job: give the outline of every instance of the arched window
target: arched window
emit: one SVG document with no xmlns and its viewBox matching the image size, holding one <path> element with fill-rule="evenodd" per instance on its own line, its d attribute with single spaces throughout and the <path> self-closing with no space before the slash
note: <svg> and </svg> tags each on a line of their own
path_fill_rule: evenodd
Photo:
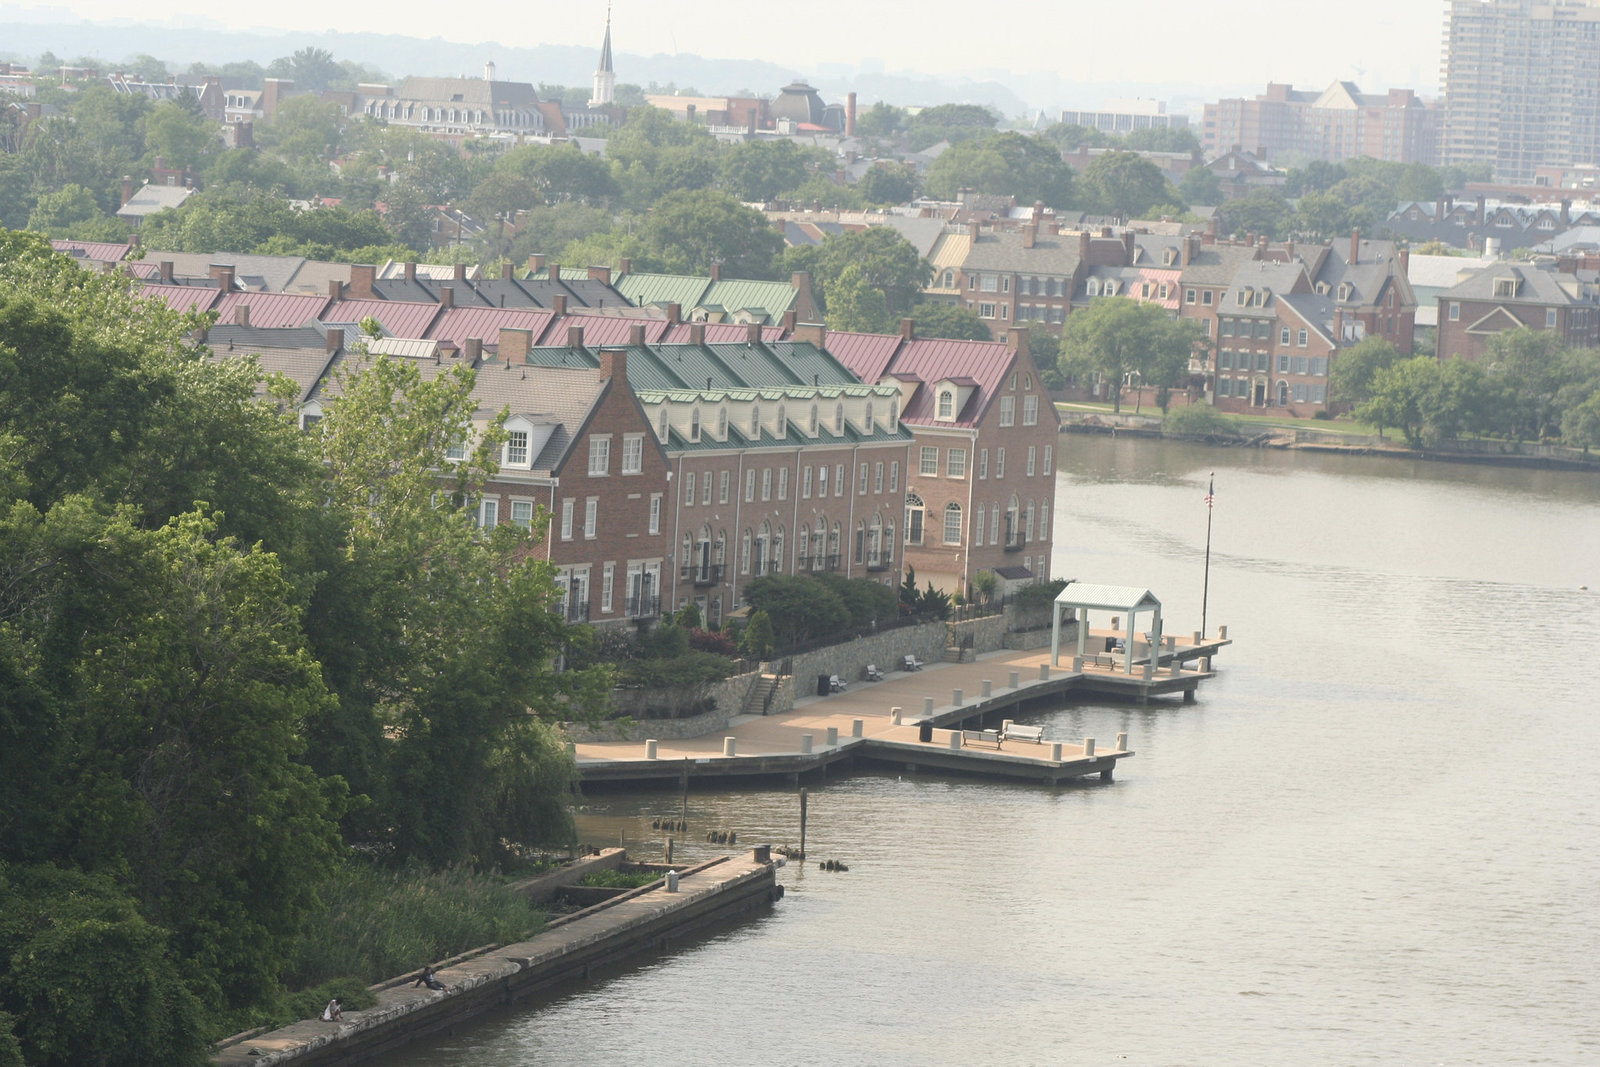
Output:
<svg viewBox="0 0 1600 1067">
<path fill-rule="evenodd" d="M 1090 297 L 1099 295 L 1099 285 L 1098 280 L 1094 278 L 1090 278 L 1087 283 L 1087 293 Z"/>
<path fill-rule="evenodd" d="M 806 570 L 809 566 L 810 526 L 802 523 L 798 531 L 798 548 L 799 558 L 796 564 L 796 571 Z"/>
<path fill-rule="evenodd" d="M 1277 402 L 1279 406 L 1286 406 L 1289 402 L 1289 386 L 1286 380 L 1280 380 L 1277 384 Z"/>
<path fill-rule="evenodd" d="M 946 389 L 939 392 L 937 403 L 937 418 L 948 419 L 954 417 L 954 410 L 955 394 L 953 390 Z"/>
<path fill-rule="evenodd" d="M 829 547 L 828 552 L 829 556 L 836 559 L 830 561 L 834 563 L 840 552 L 840 544 L 841 530 L 839 522 L 834 522 L 831 528 L 829 536 Z"/>
<path fill-rule="evenodd" d="M 881 567 L 883 563 L 883 524 L 881 515 L 875 513 L 868 531 L 866 564 L 870 568 Z"/>
<path fill-rule="evenodd" d="M 700 441 L 701 422 L 699 409 L 697 407 L 692 410 L 690 429 L 690 441 L 696 443 Z"/>
<path fill-rule="evenodd" d="M 960 504 L 953 502 L 949 502 L 944 509 L 943 540 L 945 544 L 960 544 L 962 532 L 962 510 Z"/>
<path fill-rule="evenodd" d="M 669 413 L 667 408 L 664 404 L 659 414 L 658 425 L 658 436 L 660 440 L 664 442 L 667 440 L 669 427 Z"/>
<path fill-rule="evenodd" d="M 817 435 L 819 423 L 819 410 L 817 404 L 812 404 L 810 409 L 809 426 L 808 431 L 809 435 L 813 436 Z"/>
<path fill-rule="evenodd" d="M 778 412 L 775 427 L 775 435 L 781 438 L 787 435 L 786 405 L 779 403 Z"/>
<path fill-rule="evenodd" d="M 890 564 L 894 558 L 893 550 L 895 543 L 895 537 L 896 529 L 894 523 L 890 522 L 885 525 L 884 537 L 882 542 L 883 548 L 883 560 L 886 565 Z"/>
<path fill-rule="evenodd" d="M 1010 498 L 1005 515 L 1004 529 L 1005 545 L 1010 546 L 1020 544 L 1019 507 L 1018 499 L 1014 493 Z"/>
<path fill-rule="evenodd" d="M 835 419 L 835 434 L 841 434 L 844 432 L 845 422 L 845 408 L 844 403 L 840 402 L 836 404 Z"/>
<path fill-rule="evenodd" d="M 725 405 L 719 409 L 717 428 L 717 440 L 724 441 L 727 439 L 728 427 L 728 411 Z"/>
<path fill-rule="evenodd" d="M 756 537 L 755 548 L 755 573 L 759 575 L 767 572 L 772 542 L 771 526 L 769 521 L 763 519 Z"/>
<path fill-rule="evenodd" d="M 776 530 L 772 544 L 772 551 L 769 566 L 769 572 L 778 572 L 785 569 L 784 551 L 785 543 L 785 535 L 784 528 L 780 525 Z"/>
<path fill-rule="evenodd" d="M 955 278 L 953 269 L 946 269 L 943 274 L 942 283 L 942 288 L 953 288 L 955 283 Z"/>
<path fill-rule="evenodd" d="M 683 538 L 681 545 L 681 554 L 680 567 L 686 569 L 690 568 L 695 562 L 692 537 L 686 534 Z"/>
<path fill-rule="evenodd" d="M 980 548 L 984 542 L 984 526 L 986 518 L 986 508 L 981 502 L 977 508 L 973 532 L 973 545 Z"/>
<path fill-rule="evenodd" d="M 858 520 L 855 535 L 853 554 L 853 560 L 858 565 L 866 563 L 866 555 L 867 533 L 864 520 Z"/>
<path fill-rule="evenodd" d="M 921 497 L 913 492 L 906 495 L 906 543 L 912 545 L 921 545 L 923 540 L 924 503 Z"/>
<path fill-rule="evenodd" d="M 759 403 L 754 403 L 751 408 L 750 425 L 750 436 L 754 439 L 758 439 L 761 431 L 761 411 Z"/>
<path fill-rule="evenodd" d="M 874 429 L 874 406 L 870 400 L 865 404 L 864 421 L 864 431 L 868 433 L 872 433 Z"/>
<path fill-rule="evenodd" d="M 898 398 L 890 402 L 891 404 L 888 429 L 892 432 L 897 428 L 898 418 Z"/>
<path fill-rule="evenodd" d="M 719 566 L 724 566 L 726 563 L 727 534 L 725 529 L 718 531 L 714 552 L 714 562 Z"/>
<path fill-rule="evenodd" d="M 1032 500 L 1029 500 L 1025 508 L 1023 524 L 1024 532 L 1024 541 L 1031 542 L 1034 538 L 1034 505 Z"/>
<path fill-rule="evenodd" d="M 746 574 L 750 572 L 752 548 L 752 533 L 750 528 L 745 528 L 742 536 L 740 569 L 741 573 Z"/>
</svg>

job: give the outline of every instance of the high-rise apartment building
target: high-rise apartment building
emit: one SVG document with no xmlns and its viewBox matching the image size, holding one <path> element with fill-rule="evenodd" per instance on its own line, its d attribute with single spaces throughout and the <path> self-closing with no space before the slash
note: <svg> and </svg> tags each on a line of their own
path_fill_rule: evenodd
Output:
<svg viewBox="0 0 1600 1067">
<path fill-rule="evenodd" d="M 1308 159 L 1336 162 L 1359 156 L 1402 163 L 1436 163 L 1436 111 L 1409 89 L 1392 89 L 1380 94 L 1363 93 L 1351 82 L 1337 81 L 1321 92 L 1297 90 L 1286 84 L 1269 83 L 1266 92 L 1252 99 L 1232 98 L 1205 105 L 1200 140 L 1209 159 L 1234 150 L 1247 151 L 1265 159 L 1298 161 Z"/>
<path fill-rule="evenodd" d="M 1442 72 L 1446 114 L 1440 154 L 1444 163 L 1492 162 L 1497 180 L 1532 182 L 1538 166 L 1600 163 L 1600 7 L 1595 0 L 1558 0 L 1550 4 L 1527 0 L 1451 0 L 1445 32 Z"/>
</svg>

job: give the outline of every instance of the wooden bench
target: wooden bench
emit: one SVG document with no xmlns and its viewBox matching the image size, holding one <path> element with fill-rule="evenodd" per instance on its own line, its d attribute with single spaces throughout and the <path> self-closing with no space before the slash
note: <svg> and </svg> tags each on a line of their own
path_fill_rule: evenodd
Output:
<svg viewBox="0 0 1600 1067">
<path fill-rule="evenodd" d="M 1113 670 L 1117 668 L 1119 661 L 1119 657 L 1113 655 L 1101 654 L 1092 654 L 1084 657 L 1085 662 L 1097 667 L 1105 667 Z"/>
<path fill-rule="evenodd" d="M 995 730 L 962 730 L 961 746 L 984 744 L 991 745 L 998 750 L 1001 746 L 1001 738 L 999 732 Z"/>
<path fill-rule="evenodd" d="M 874 664 L 868 664 L 865 669 L 865 678 L 869 681 L 882 681 L 885 677 L 884 673 L 879 667 Z"/>
<path fill-rule="evenodd" d="M 830 676 L 829 685 L 831 692 L 843 692 L 846 687 L 846 683 L 841 679 L 839 675 L 835 674 Z"/>
<path fill-rule="evenodd" d="M 1039 744 L 1043 742 L 1044 727 L 1036 725 L 1026 725 L 1013 723 L 1004 731 L 1003 740 L 1021 740 Z"/>
<path fill-rule="evenodd" d="M 920 661 L 913 654 L 908 654 L 904 656 L 904 669 L 907 671 L 913 671 L 920 670 L 924 665 L 924 661 Z"/>
</svg>

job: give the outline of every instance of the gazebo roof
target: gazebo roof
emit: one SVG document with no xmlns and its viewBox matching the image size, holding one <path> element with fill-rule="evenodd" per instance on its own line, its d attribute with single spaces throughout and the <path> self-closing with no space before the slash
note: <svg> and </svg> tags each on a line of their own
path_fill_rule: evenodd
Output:
<svg viewBox="0 0 1600 1067">
<path fill-rule="evenodd" d="M 1131 587 L 1070 582 L 1054 600 L 1057 605 L 1129 612 L 1137 610 L 1160 609 L 1160 602 L 1147 588 Z"/>
</svg>

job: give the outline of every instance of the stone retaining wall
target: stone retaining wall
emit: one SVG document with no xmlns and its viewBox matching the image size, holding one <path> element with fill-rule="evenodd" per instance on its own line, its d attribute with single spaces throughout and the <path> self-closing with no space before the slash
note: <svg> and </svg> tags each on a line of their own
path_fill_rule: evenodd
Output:
<svg viewBox="0 0 1600 1067">
<path fill-rule="evenodd" d="M 744 704 L 760 676 L 758 671 L 733 676 L 708 688 L 708 694 L 714 703 L 712 709 L 695 716 L 673 719 L 649 719 L 609 720 L 594 724 L 575 722 L 562 723 L 562 728 L 568 740 L 577 743 L 624 741 L 636 741 L 645 739 L 676 740 L 700 736 L 726 727 L 731 717 L 742 713 Z"/>
<path fill-rule="evenodd" d="M 941 620 L 912 626 L 901 627 L 793 656 L 793 692 L 801 696 L 814 695 L 817 676 L 838 674 L 846 683 L 862 681 L 867 664 L 875 664 L 885 671 L 902 669 L 905 655 L 910 654 L 925 662 L 936 662 L 941 658 L 948 637 L 947 624 Z"/>
<path fill-rule="evenodd" d="M 973 640 L 973 651 L 978 654 L 988 653 L 1000 649 L 1008 626 L 1008 618 L 1004 613 L 976 618 L 947 624 L 949 646 L 958 646 L 962 639 L 970 635 Z"/>
</svg>

